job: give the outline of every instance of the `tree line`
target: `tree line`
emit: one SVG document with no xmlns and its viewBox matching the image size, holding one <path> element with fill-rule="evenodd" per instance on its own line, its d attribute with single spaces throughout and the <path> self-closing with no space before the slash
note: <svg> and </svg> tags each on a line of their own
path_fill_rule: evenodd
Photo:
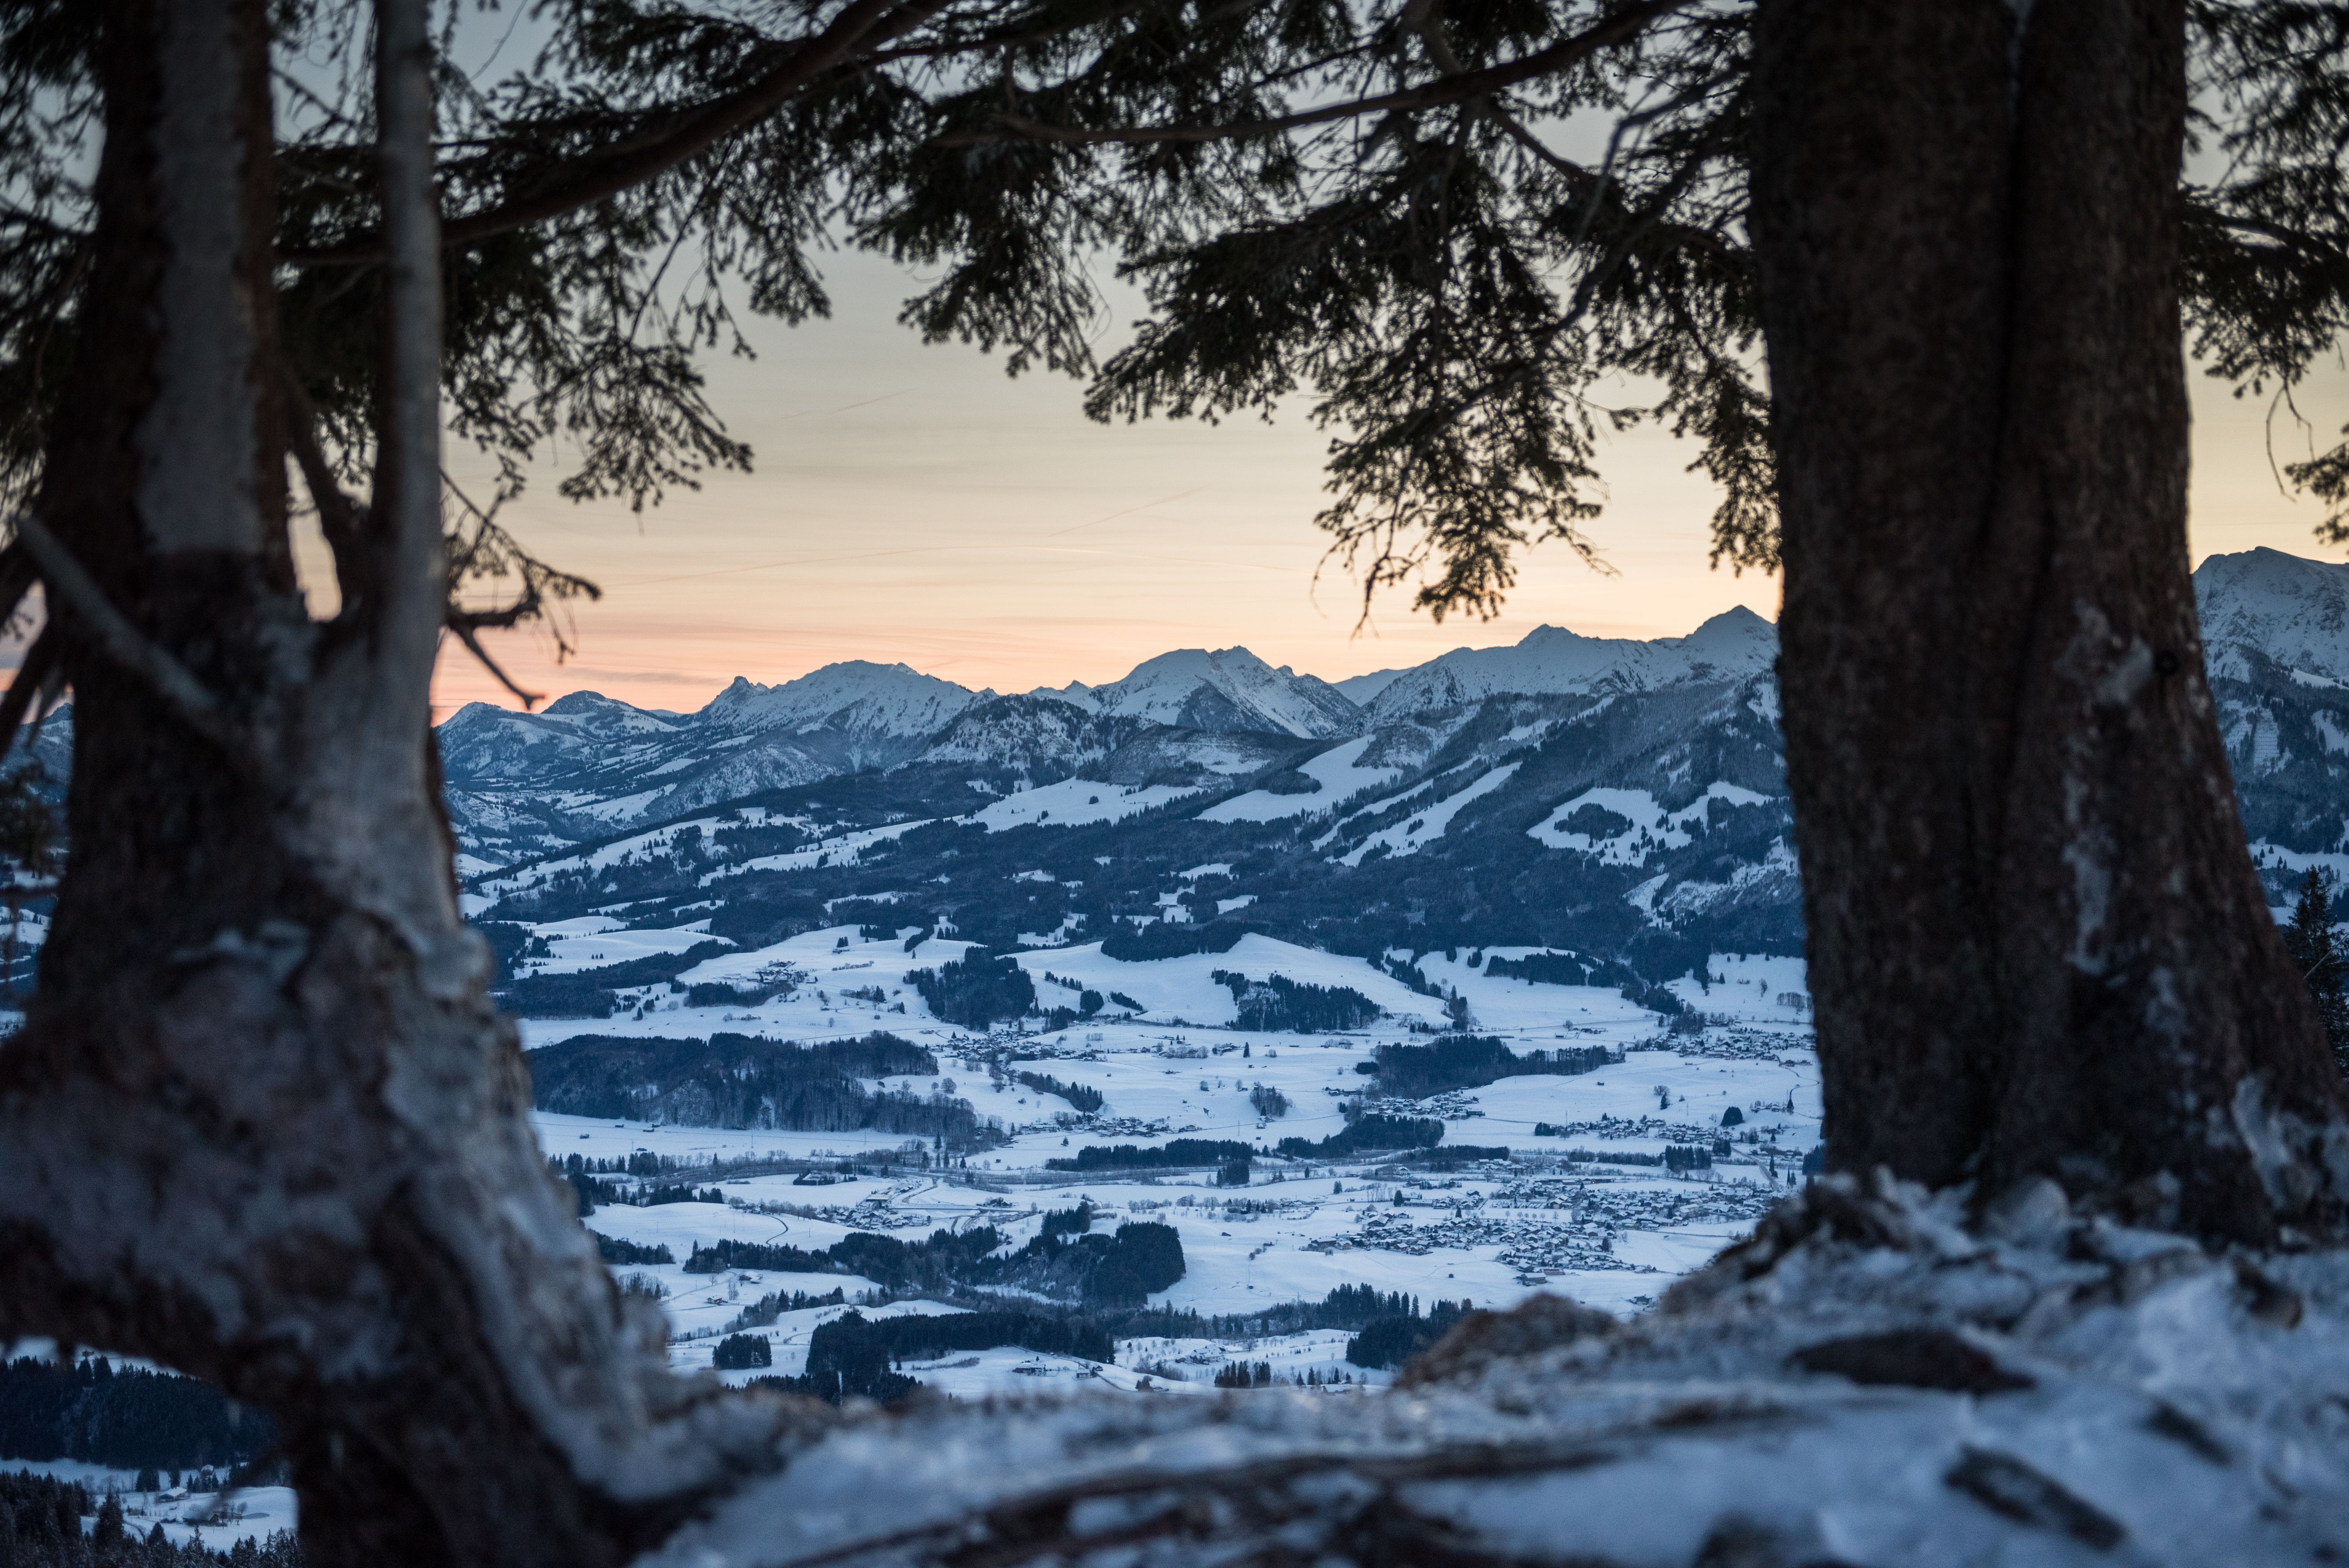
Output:
<svg viewBox="0 0 2349 1568">
<path fill-rule="evenodd" d="M 1234 1027 L 1258 1031 L 1309 1033 L 1363 1029 L 1384 1014 L 1368 996 L 1350 987 L 1322 985 L 1296 982 L 1276 973 L 1261 982 L 1251 981 L 1244 973 L 1217 969 L 1211 975 L 1215 982 L 1229 989 L 1238 1008 Z"/>
<path fill-rule="evenodd" d="M 981 1119 L 968 1102 L 936 1092 L 925 1096 L 903 1089 L 872 1090 L 863 1079 L 938 1075 L 936 1060 L 926 1048 L 878 1030 L 864 1037 L 804 1045 L 720 1032 L 705 1039 L 579 1036 L 530 1055 L 533 1103 L 543 1111 L 617 1119 L 658 1120 L 686 1125 L 809 1131 L 871 1130 L 928 1140 L 957 1154 L 994 1144 L 1000 1129 Z"/>
<path fill-rule="evenodd" d="M 216 1387 L 176 1374 L 116 1367 L 103 1356 L 85 1357 L 67 1367 L 47 1358 L 19 1357 L 0 1367 L 0 1456 L 33 1461 L 76 1460 L 119 1469 L 186 1470 L 209 1466 L 239 1466 L 256 1460 L 275 1448 L 276 1429 L 264 1411 L 231 1402 Z"/>
<path fill-rule="evenodd" d="M 607 1018 L 619 1008 L 618 991 L 657 985 L 673 985 L 678 975 L 708 960 L 735 951 L 730 942 L 711 941 L 698 944 L 682 953 L 652 954 L 564 974 L 536 974 L 512 979 L 496 995 L 502 1008 L 517 1016 L 539 1018 Z M 722 1000 L 731 1004 L 739 999 L 730 988 Z"/>
<path fill-rule="evenodd" d="M 1401 1099 L 1419 1099 L 1444 1092 L 1483 1087 L 1504 1078 L 1518 1076 L 1576 1076 L 1600 1069 L 1621 1058 L 1605 1047 L 1561 1047 L 1516 1053 L 1494 1036 L 1449 1035 L 1426 1045 L 1381 1044 L 1370 1062 L 1358 1064 L 1356 1071 L 1376 1076 L 1381 1093 Z"/>
<path fill-rule="evenodd" d="M 1076 1211 L 1082 1224 L 1050 1225 L 1017 1253 L 993 1257 L 1009 1238 L 989 1225 L 960 1233 L 936 1230 L 926 1241 L 909 1242 L 877 1233 L 854 1233 L 822 1251 L 727 1240 L 696 1246 L 683 1266 L 688 1274 L 713 1274 L 738 1269 L 854 1274 L 897 1292 L 945 1293 L 987 1286 L 1012 1286 L 1092 1306 L 1133 1305 L 1182 1278 L 1186 1268 L 1178 1233 L 1171 1226 L 1153 1222 L 1127 1222 L 1112 1233 L 1092 1233 L 1090 1211 Z"/>
<path fill-rule="evenodd" d="M 1089 1114 L 1100 1110 L 1105 1103 L 1105 1098 L 1100 1090 L 1072 1082 L 1064 1083 L 1050 1076 L 1021 1070 L 1014 1075 L 1018 1082 L 1036 1092 L 1063 1099 L 1077 1111 Z"/>
<path fill-rule="evenodd" d="M 1441 1142 L 1445 1131 L 1444 1121 L 1431 1118 L 1406 1118 L 1375 1113 L 1353 1116 L 1342 1130 L 1316 1140 L 1295 1136 L 1279 1140 L 1276 1152 L 1294 1160 L 1334 1159 L 1361 1153 L 1432 1148 Z"/>
<path fill-rule="evenodd" d="M 1351 1364 L 1375 1369 L 1393 1368 L 1430 1346 L 1472 1309 L 1470 1301 L 1434 1300 L 1424 1315 L 1421 1315 L 1415 1296 L 1409 1303 L 1408 1310 L 1384 1315 L 1371 1321 L 1348 1343 L 1344 1356 Z"/>
<path fill-rule="evenodd" d="M 1023 1017 L 1037 1005 L 1033 981 L 1011 957 L 997 955 L 984 947 L 974 947 L 935 968 L 922 968 L 907 973 L 905 982 L 916 988 L 935 1016 L 957 1026 L 982 1030 L 998 1021 Z"/>
</svg>

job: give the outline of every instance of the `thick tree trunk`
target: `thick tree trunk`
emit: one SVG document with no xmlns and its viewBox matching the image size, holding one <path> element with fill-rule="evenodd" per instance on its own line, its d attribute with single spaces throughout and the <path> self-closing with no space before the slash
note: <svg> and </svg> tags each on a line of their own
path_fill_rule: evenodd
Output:
<svg viewBox="0 0 2349 1568">
<path fill-rule="evenodd" d="M 1782 677 L 1833 1166 L 1947 1184 L 1974 1177 L 1986 1198 L 2034 1173 L 2127 1217 L 2251 1241 L 2333 1222 L 2349 1190 L 2349 1127 L 2312 1007 L 2292 971 L 2248 859 L 2197 638 L 2185 536 L 2188 414 L 2180 337 L 2178 191 L 2186 93 L 2178 0 L 1764 0 L 1757 21 L 1752 215 L 1773 381 L 1786 567 Z"/>
<path fill-rule="evenodd" d="M 336 624 L 309 624 L 289 567 L 271 334 L 269 120 L 263 0 L 117 0 L 107 25 L 108 126 L 88 322 L 48 457 L 40 514 L 133 624 L 216 698 L 215 722 L 200 724 L 126 668 L 53 580 L 76 702 L 70 865 L 26 1032 L 0 1053 L 0 1335 L 44 1334 L 153 1357 L 212 1380 L 278 1416 L 302 1497 L 304 1541 L 315 1563 L 612 1563 L 665 1533 L 699 1495 L 774 1459 L 775 1403 L 715 1400 L 668 1376 L 657 1311 L 618 1298 L 533 1141 L 517 1039 L 485 999 L 486 951 L 459 920 L 428 747 L 426 692 L 442 599 L 429 359 L 422 412 L 394 374 L 388 424 L 411 458 L 370 519 L 371 591 Z"/>
</svg>

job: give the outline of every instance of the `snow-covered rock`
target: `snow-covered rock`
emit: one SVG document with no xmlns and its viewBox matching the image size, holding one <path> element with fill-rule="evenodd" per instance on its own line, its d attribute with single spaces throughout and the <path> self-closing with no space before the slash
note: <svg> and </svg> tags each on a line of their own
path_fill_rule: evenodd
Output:
<svg viewBox="0 0 2349 1568">
<path fill-rule="evenodd" d="M 964 763 L 1007 769 L 1041 781 L 1061 779 L 1085 763 L 1105 758 L 1147 727 L 1142 722 L 1105 716 L 1052 695 L 1028 695 L 995 698 L 967 707 L 916 756 L 917 763 Z"/>
<path fill-rule="evenodd" d="M 564 715 L 523 713 L 480 701 L 466 705 L 436 729 L 444 776 L 452 781 L 512 777 L 526 773 L 573 769 L 591 763 L 603 750 L 603 739 Z"/>
</svg>

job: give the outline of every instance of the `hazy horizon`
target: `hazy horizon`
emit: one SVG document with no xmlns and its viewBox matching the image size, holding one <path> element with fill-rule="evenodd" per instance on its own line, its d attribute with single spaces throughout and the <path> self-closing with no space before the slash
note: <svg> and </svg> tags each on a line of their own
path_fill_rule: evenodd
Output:
<svg viewBox="0 0 2349 1568">
<path fill-rule="evenodd" d="M 1737 603 L 1775 621 L 1777 578 L 1708 569 L 1713 487 L 1686 469 L 1697 449 L 1648 425 L 1601 440 L 1607 510 L 1588 525 L 1612 576 L 1554 545 L 1520 555 L 1520 579 L 1500 618 L 1436 623 L 1411 610 L 1409 589 L 1385 593 L 1359 635 L 1360 590 L 1323 552 L 1319 511 L 1327 444 L 1300 397 L 1278 419 L 1096 425 L 1081 417 L 1082 384 L 1046 374 L 1007 379 L 998 360 L 961 345 L 926 346 L 894 319 L 911 280 L 875 258 L 846 252 L 828 258 L 834 315 L 796 328 L 750 322 L 758 359 L 709 358 L 709 400 L 758 458 L 752 474 L 713 474 L 637 517 L 618 500 L 575 506 L 554 494 L 564 454 L 542 462 L 501 519 L 543 558 L 600 582 L 605 597 L 575 612 L 578 656 L 558 665 L 543 628 L 489 635 L 488 646 L 523 686 L 552 698 L 589 689 L 646 707 L 691 711 L 739 676 L 774 686 L 833 663 L 861 657 L 1002 692 L 1115 681 L 1145 659 L 1176 648 L 1244 646 L 1264 660 L 1331 681 L 1423 662 L 1455 648 L 1512 645 L 1543 624 L 1614 638 L 1678 636 Z M 2195 375 L 2192 559 L 2267 545 L 2302 556 L 2326 555 L 2309 531 L 2321 509 L 2282 494 L 2271 470 L 2263 407 Z M 435 678 L 436 719 L 471 700 L 522 706 L 451 641 Z M 2320 436 L 2349 420 L 2349 375 L 2335 367 L 2294 394 Z M 490 464 L 452 440 L 447 464 L 460 484 L 486 488 Z M 2276 429 L 2276 461 L 2291 461 L 2306 443 L 2288 424 Z M 1104 354 L 1142 306 L 1125 293 L 1120 320 L 1102 332 Z"/>
</svg>

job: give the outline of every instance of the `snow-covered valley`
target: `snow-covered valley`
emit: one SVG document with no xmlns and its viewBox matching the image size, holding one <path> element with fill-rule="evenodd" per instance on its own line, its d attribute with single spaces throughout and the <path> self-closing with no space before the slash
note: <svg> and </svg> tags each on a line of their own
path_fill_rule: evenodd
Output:
<svg viewBox="0 0 2349 1568">
<path fill-rule="evenodd" d="M 1739 1235 L 1797 1179 L 1818 1138 L 1817 1076 L 1800 1007 L 1800 965 L 1791 959 L 1717 955 L 1704 978 L 1679 982 L 1688 1021 L 1668 1036 L 1662 1016 L 1604 987 L 1540 984 L 1486 973 L 1524 950 L 1429 954 L 1414 972 L 1432 997 L 1366 962 L 1249 934 L 1226 952 L 1132 962 L 1102 956 L 1098 945 L 1019 954 L 1017 962 L 1047 992 L 1064 983 L 1141 1006 L 1057 1029 L 1033 1019 L 980 1033 L 936 1019 L 907 975 L 961 957 L 973 944 L 905 931 L 884 940 L 836 926 L 703 962 L 678 983 L 790 971 L 797 985 L 755 1005 L 694 1006 L 668 987 L 648 987 L 643 1009 L 591 1026 L 599 1037 L 686 1040 L 728 1032 L 800 1042 L 885 1031 L 931 1053 L 940 1076 L 869 1084 L 967 1100 L 988 1136 L 960 1158 L 873 1128 L 817 1130 L 539 1112 L 533 1122 L 551 1159 L 647 1170 L 628 1189 L 694 1186 L 705 1200 L 599 1205 L 586 1222 L 599 1235 L 670 1254 L 670 1264 L 614 1264 L 616 1274 L 656 1283 L 673 1327 L 677 1364 L 699 1370 L 762 1295 L 844 1291 L 842 1305 L 799 1309 L 750 1331 L 770 1341 L 773 1373 L 801 1371 L 812 1327 L 873 1300 L 897 1310 L 941 1310 L 851 1273 L 687 1272 L 694 1250 L 724 1241 L 820 1251 L 860 1230 L 913 1237 L 990 1224 L 1014 1250 L 1037 1237 L 1049 1212 L 1084 1205 L 1101 1229 L 1143 1218 L 1178 1232 L 1184 1274 L 1147 1305 L 1207 1317 L 1243 1317 L 1349 1287 L 1502 1308 L 1546 1288 L 1627 1315 Z M 1126 1388 L 1205 1387 L 1228 1362 L 1268 1360 L 1282 1381 L 1344 1371 L 1345 1334 L 1309 1330 L 1121 1343 L 1114 1367 L 1030 1352 L 909 1370 L 947 1394 L 1004 1391 L 1013 1377 L 1085 1377 Z M 1370 1068 L 1380 1047 L 1423 1047 L 1462 1003 L 1471 1026 L 1517 1053 L 1599 1047 L 1609 1064 L 1568 1076 L 1527 1074 L 1411 1100 L 1381 1096 Z M 1441 1121 L 1442 1139 L 1425 1150 L 1257 1158 L 1239 1184 L 1212 1164 L 1085 1173 L 1048 1169 L 1090 1145 L 1325 1140 L 1367 1112 Z M 1233 993 L 1212 976 L 1221 968 L 1358 991 L 1386 1012 L 1361 1029 L 1305 1035 L 1235 1026 Z M 551 1047 L 590 1026 L 533 1019 L 525 1040 Z M 1088 1109 L 1021 1081 L 1022 1073 L 1100 1095 Z M 1671 1149 L 1702 1149 L 1706 1166 L 1676 1172 L 1659 1163 Z M 1338 1391 L 1383 1382 L 1388 1369 L 1354 1367 Z"/>
</svg>

